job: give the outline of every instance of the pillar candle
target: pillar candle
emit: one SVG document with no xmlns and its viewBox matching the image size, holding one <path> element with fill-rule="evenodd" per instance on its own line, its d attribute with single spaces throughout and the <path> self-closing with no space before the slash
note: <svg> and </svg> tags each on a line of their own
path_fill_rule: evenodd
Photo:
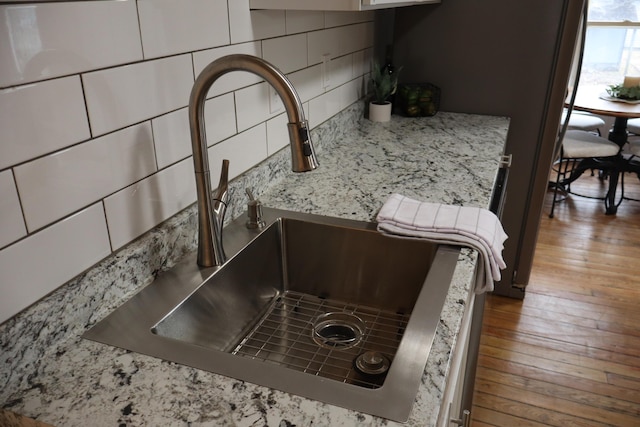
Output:
<svg viewBox="0 0 640 427">
<path fill-rule="evenodd" d="M 640 77 L 636 77 L 626 76 L 624 78 L 623 87 L 631 87 L 640 86 Z"/>
</svg>

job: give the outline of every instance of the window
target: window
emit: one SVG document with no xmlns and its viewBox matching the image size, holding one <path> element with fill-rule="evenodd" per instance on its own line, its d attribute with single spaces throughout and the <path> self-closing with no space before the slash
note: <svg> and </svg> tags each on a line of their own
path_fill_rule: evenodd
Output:
<svg viewBox="0 0 640 427">
<path fill-rule="evenodd" d="M 640 0 L 590 0 L 588 18 L 587 31 L 580 85 L 609 85 L 622 83 L 625 75 L 634 76 L 640 76 Z"/>
</svg>

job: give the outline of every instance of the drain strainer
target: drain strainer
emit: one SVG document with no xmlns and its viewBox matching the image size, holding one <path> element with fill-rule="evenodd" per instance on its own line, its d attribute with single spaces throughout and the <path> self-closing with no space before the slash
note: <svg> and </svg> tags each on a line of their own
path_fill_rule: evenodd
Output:
<svg viewBox="0 0 640 427">
<path fill-rule="evenodd" d="M 349 349 L 354 347 L 360 343 L 364 334 L 365 328 L 364 322 L 357 316 L 353 314 L 344 312 L 329 312 L 315 318 L 312 324 L 312 338 L 316 344 L 324 348 L 337 349 Z"/>
<path fill-rule="evenodd" d="M 368 351 L 356 357 L 355 364 L 356 368 L 363 374 L 372 375 L 378 375 L 386 373 L 388 371 L 390 364 L 389 359 L 381 353 L 376 351 Z"/>
</svg>

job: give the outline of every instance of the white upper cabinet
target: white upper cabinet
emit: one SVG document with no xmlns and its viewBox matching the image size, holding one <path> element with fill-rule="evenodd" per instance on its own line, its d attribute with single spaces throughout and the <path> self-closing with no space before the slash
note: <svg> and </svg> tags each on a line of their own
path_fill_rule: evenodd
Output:
<svg viewBox="0 0 640 427">
<path fill-rule="evenodd" d="M 301 10 L 330 11 L 351 11 L 368 10 L 390 8 L 423 4 L 429 4 L 440 3 L 441 0 L 415 0 L 411 1 L 403 0 L 250 0 L 250 9 L 257 9 Z"/>
</svg>

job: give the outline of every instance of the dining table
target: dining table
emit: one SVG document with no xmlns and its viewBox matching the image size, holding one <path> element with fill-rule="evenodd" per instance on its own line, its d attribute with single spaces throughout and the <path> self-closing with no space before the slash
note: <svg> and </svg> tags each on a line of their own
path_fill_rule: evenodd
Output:
<svg viewBox="0 0 640 427">
<path fill-rule="evenodd" d="M 625 155 L 622 149 L 627 142 L 628 134 L 627 128 L 628 120 L 632 118 L 640 118 L 640 101 L 631 101 L 614 98 L 607 93 L 607 85 L 587 85 L 578 87 L 573 107 L 574 110 L 587 112 L 600 116 L 614 117 L 614 123 L 607 136 L 609 140 L 617 144 L 621 149 L 619 153 L 615 158 L 604 161 L 598 160 L 596 168 L 602 170 L 609 179 L 609 186 L 605 200 L 605 206 L 606 214 L 612 215 L 617 213 L 617 208 L 624 198 L 623 187 L 621 196 L 616 203 L 616 195 L 618 191 L 618 185 L 621 181 L 619 177 L 628 172 L 636 173 L 640 178 L 640 161 L 633 156 Z M 622 186 L 624 182 L 622 178 Z"/>
</svg>

